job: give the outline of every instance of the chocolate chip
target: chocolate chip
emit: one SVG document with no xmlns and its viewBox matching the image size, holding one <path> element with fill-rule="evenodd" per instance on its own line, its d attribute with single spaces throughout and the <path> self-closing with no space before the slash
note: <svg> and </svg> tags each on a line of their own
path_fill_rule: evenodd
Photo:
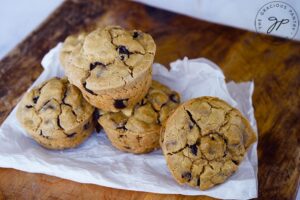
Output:
<svg viewBox="0 0 300 200">
<path fill-rule="evenodd" d="M 84 81 L 83 86 L 87 92 L 88 92 L 93 95 L 96 95 L 93 91 L 87 88 L 86 87 L 86 81 L 85 83 Z"/>
<path fill-rule="evenodd" d="M 196 157 L 198 149 L 197 144 L 195 144 L 188 147 L 190 148 L 192 155 L 193 153 Z"/>
<path fill-rule="evenodd" d="M 200 186 L 200 178 L 198 178 L 197 181 L 197 186 Z"/>
<path fill-rule="evenodd" d="M 132 149 L 128 146 L 124 146 L 125 149 Z"/>
<path fill-rule="evenodd" d="M 89 123 L 88 121 L 84 126 L 84 128 L 83 126 L 84 130 L 87 130 L 88 129 L 90 124 Z"/>
<path fill-rule="evenodd" d="M 106 65 L 100 62 L 93 62 L 95 63 L 90 63 L 90 70 L 94 70 L 93 69 L 98 66 L 106 67 Z"/>
<path fill-rule="evenodd" d="M 188 182 L 191 181 L 192 176 L 190 172 L 185 172 L 181 175 L 182 177 L 182 178 L 186 179 Z"/>
<path fill-rule="evenodd" d="M 75 131 L 74 133 L 68 134 L 65 135 L 69 138 L 70 138 L 74 137 L 77 133 Z"/>
<path fill-rule="evenodd" d="M 94 109 L 96 110 L 93 112 L 93 119 L 97 121 L 100 117 L 101 116 L 98 109 Z"/>
<path fill-rule="evenodd" d="M 27 109 L 34 107 L 31 105 L 27 105 L 24 107 L 29 108 Z"/>
<path fill-rule="evenodd" d="M 126 135 L 119 135 L 118 138 L 122 138 Z"/>
<path fill-rule="evenodd" d="M 98 120 L 101 116 L 101 115 L 98 109 L 94 109 L 96 110 L 93 112 L 93 118 L 95 122 L 95 129 L 98 134 L 103 128 L 98 122 Z"/>
<path fill-rule="evenodd" d="M 135 31 L 133 33 L 133 37 L 134 39 L 138 37 L 139 36 L 139 32 Z"/>
<path fill-rule="evenodd" d="M 32 99 L 35 104 L 36 104 L 39 98 L 39 96 L 37 96 Z"/>
<path fill-rule="evenodd" d="M 240 164 L 239 163 L 238 161 L 234 160 L 231 161 L 236 165 Z"/>
<path fill-rule="evenodd" d="M 103 127 L 97 122 L 96 121 L 95 126 L 96 132 L 99 133 L 102 129 Z"/>
<path fill-rule="evenodd" d="M 128 56 L 128 58 L 130 54 L 131 54 L 127 48 L 125 46 L 121 45 L 117 47 L 118 53 L 120 54 L 124 54 Z"/>
<path fill-rule="evenodd" d="M 128 99 L 117 99 L 116 101 L 115 99 L 114 106 L 115 108 L 120 109 L 126 108 L 128 101 Z"/>
<path fill-rule="evenodd" d="M 179 97 L 177 94 L 173 93 L 174 94 L 169 95 L 169 99 L 173 102 L 175 103 L 179 103 L 180 102 Z"/>
</svg>

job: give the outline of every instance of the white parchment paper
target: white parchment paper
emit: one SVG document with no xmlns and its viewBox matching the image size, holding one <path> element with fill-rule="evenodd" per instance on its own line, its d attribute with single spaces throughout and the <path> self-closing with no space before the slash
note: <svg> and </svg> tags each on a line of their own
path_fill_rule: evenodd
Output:
<svg viewBox="0 0 300 200">
<path fill-rule="evenodd" d="M 247 199 L 257 197 L 257 147 L 256 143 L 250 148 L 247 155 L 236 173 L 229 178 L 226 182 L 207 191 L 203 191 L 187 186 L 177 184 L 171 175 L 167 168 L 165 160 L 160 150 L 144 155 L 136 155 L 119 151 L 112 146 L 103 132 L 99 134 L 94 133 L 89 139 L 76 149 L 57 151 L 48 150 L 40 146 L 29 137 L 19 124 L 16 118 L 16 107 L 3 123 L 0 129 L 0 167 L 13 168 L 24 171 L 35 173 L 41 173 L 55 176 L 83 183 L 89 183 L 122 189 L 169 194 L 200 195 L 206 195 L 217 198 L 226 199 Z M 226 84 L 224 80 L 224 75 L 218 66 L 208 60 L 203 58 L 190 60 L 185 58 L 182 60 L 178 60 L 170 64 L 171 67 L 170 72 L 160 64 L 153 64 L 153 78 L 167 85 L 180 93 L 183 101 L 196 97 L 203 96 L 216 96 L 223 99 L 233 106 L 239 109 L 249 120 L 253 128 L 257 132 L 256 124 L 252 102 L 252 95 L 254 87 L 253 82 L 246 82 L 237 84 L 233 82 Z M 51 77 L 57 76 L 61 77 L 64 74 L 58 60 L 58 54 L 61 44 L 59 44 L 47 54 L 41 62 L 45 70 L 34 83 L 32 87 Z"/>
</svg>

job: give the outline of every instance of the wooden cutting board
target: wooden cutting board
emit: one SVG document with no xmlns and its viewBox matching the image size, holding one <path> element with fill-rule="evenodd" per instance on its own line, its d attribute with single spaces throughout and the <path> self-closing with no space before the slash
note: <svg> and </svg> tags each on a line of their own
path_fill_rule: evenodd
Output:
<svg viewBox="0 0 300 200">
<path fill-rule="evenodd" d="M 300 43 L 269 37 L 264 37 L 254 33 L 205 22 L 127 1 L 107 0 L 74 0 L 64 2 L 42 25 L 21 43 L 0 62 L 0 123 L 2 123 L 24 92 L 42 72 L 42 68 L 40 64 L 43 55 L 58 43 L 64 40 L 66 36 L 77 31 L 110 24 L 118 24 L 127 28 L 137 28 L 150 33 L 155 39 L 157 46 L 157 53 L 155 61 L 167 65 L 171 61 L 186 56 L 190 58 L 205 57 L 213 61 L 222 67 L 228 81 L 232 80 L 237 82 L 254 80 L 255 86 L 253 101 L 255 109 L 255 116 L 258 122 L 259 140 L 258 146 L 259 168 L 258 174 L 259 184 L 259 199 L 295 199 L 299 185 L 300 155 Z M 0 173 L 0 198 L 15 199 L 163 199 L 211 199 L 206 197 L 185 197 L 181 195 L 163 195 L 114 189 L 93 185 L 76 183 L 71 181 L 45 175 L 27 173 L 11 169 L 1 168 Z"/>
</svg>

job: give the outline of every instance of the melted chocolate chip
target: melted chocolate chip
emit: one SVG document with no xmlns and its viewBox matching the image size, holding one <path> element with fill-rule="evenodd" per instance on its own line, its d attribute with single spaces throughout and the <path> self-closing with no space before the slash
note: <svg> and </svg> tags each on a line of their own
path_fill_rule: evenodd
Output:
<svg viewBox="0 0 300 200">
<path fill-rule="evenodd" d="M 128 100 L 129 99 L 117 99 L 116 101 L 115 99 L 114 106 L 115 108 L 120 109 L 126 108 Z"/>
<path fill-rule="evenodd" d="M 191 181 L 192 176 L 190 172 L 185 172 L 180 176 L 183 178 L 187 180 L 188 182 Z"/>
<path fill-rule="evenodd" d="M 83 126 L 84 130 L 87 130 L 88 129 L 90 124 L 89 123 L 88 121 L 84 126 L 84 128 Z"/>
<path fill-rule="evenodd" d="M 195 144 L 188 147 L 190 148 L 192 155 L 193 153 L 196 157 L 198 149 L 197 144 Z"/>
<path fill-rule="evenodd" d="M 27 109 L 34 107 L 31 105 L 27 105 L 24 107 L 29 108 Z"/>
<path fill-rule="evenodd" d="M 93 62 L 95 63 L 90 63 L 90 70 L 94 70 L 93 69 L 98 66 L 106 67 L 106 65 L 100 62 Z"/>
<path fill-rule="evenodd" d="M 123 135 L 119 135 L 118 138 L 123 138 L 125 136 Z"/>
<path fill-rule="evenodd" d="M 39 96 L 37 96 L 32 99 L 35 104 L 36 104 L 39 98 Z"/>
<path fill-rule="evenodd" d="M 178 94 L 177 96 L 174 92 L 173 94 L 169 95 L 169 99 L 173 102 L 175 103 L 179 103 L 180 100 L 179 99 Z"/>
<path fill-rule="evenodd" d="M 200 178 L 198 178 L 197 181 L 197 186 L 200 186 Z"/>
<path fill-rule="evenodd" d="M 129 51 L 125 46 L 121 45 L 117 47 L 118 53 L 120 54 L 124 54 L 128 56 L 130 55 L 130 52 Z"/>
<path fill-rule="evenodd" d="M 95 124 L 95 126 L 96 132 L 99 133 L 103 128 L 97 121 Z"/>
<path fill-rule="evenodd" d="M 69 138 L 70 138 L 74 137 L 77 133 L 75 131 L 74 133 L 68 134 L 65 135 Z"/>
<path fill-rule="evenodd" d="M 238 161 L 234 160 L 231 161 L 236 165 L 240 164 L 239 163 Z"/>
<path fill-rule="evenodd" d="M 140 35 L 139 32 L 135 31 L 133 33 L 133 37 L 134 39 L 138 37 Z"/>
<path fill-rule="evenodd" d="M 211 135 L 211 140 L 215 141 L 214 140 L 216 139 L 212 136 Z"/>
<path fill-rule="evenodd" d="M 132 149 L 128 146 L 124 146 L 125 149 Z"/>
<path fill-rule="evenodd" d="M 101 116 L 98 109 L 94 109 L 96 110 L 93 112 L 93 119 L 97 121 L 100 117 Z"/>
<path fill-rule="evenodd" d="M 96 95 L 93 91 L 87 88 L 86 87 L 86 81 L 85 83 L 84 81 L 83 86 L 87 92 L 88 92 L 93 95 Z"/>
</svg>

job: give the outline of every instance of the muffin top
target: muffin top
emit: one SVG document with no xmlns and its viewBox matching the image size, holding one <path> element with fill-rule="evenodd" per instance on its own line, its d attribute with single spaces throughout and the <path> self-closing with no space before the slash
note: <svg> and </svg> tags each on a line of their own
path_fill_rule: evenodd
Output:
<svg viewBox="0 0 300 200">
<path fill-rule="evenodd" d="M 132 108 L 127 108 L 115 113 L 110 112 L 102 114 L 99 119 L 100 124 L 106 129 L 113 129 L 118 130 L 124 132 L 128 131 L 137 133 L 142 134 L 153 131 L 159 131 L 162 125 L 166 120 L 169 114 L 178 106 L 180 102 L 180 98 L 178 93 L 169 89 L 169 88 L 163 85 L 158 82 L 153 80 L 150 88 L 145 98 Z"/>
<path fill-rule="evenodd" d="M 54 139 L 69 138 L 74 136 L 79 129 L 81 131 L 83 126 L 87 127 L 93 113 L 94 109 L 83 97 L 80 91 L 75 86 L 70 84 L 66 78 L 61 79 L 57 78 L 53 78 L 46 81 L 31 90 L 25 94 L 20 103 L 17 112 L 17 118 L 28 133 L 35 137 L 40 137 L 50 139 Z"/>
<path fill-rule="evenodd" d="M 223 182 L 234 172 L 246 153 L 246 151 L 249 147 L 256 139 L 254 132 L 247 121 L 238 110 L 232 107 L 225 102 L 217 98 L 211 97 L 202 97 L 187 101 L 176 109 L 167 121 L 161 133 L 161 145 L 169 168 L 176 180 L 180 183 L 186 183 L 192 186 L 197 186 L 204 190 Z"/>
<path fill-rule="evenodd" d="M 156 48 L 154 41 L 150 35 L 137 30 L 128 31 L 118 26 L 110 26 L 103 28 L 99 28 L 89 33 L 82 33 L 78 35 L 69 36 L 65 41 L 60 56 L 61 62 L 70 81 L 77 86 L 82 85 L 89 93 L 95 93 L 104 90 L 123 86 L 150 70 L 153 61 Z"/>
</svg>

